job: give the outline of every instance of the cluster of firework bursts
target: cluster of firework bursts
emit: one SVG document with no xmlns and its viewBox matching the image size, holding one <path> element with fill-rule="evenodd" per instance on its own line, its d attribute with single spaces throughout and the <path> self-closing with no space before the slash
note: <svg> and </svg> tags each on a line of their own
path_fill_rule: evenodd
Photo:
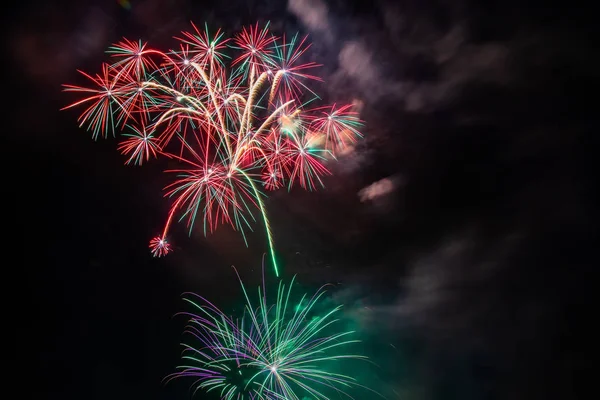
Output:
<svg viewBox="0 0 600 400">
<path fill-rule="evenodd" d="M 205 235 L 223 222 L 243 233 L 255 220 L 252 210 L 258 210 L 264 222 L 273 264 L 277 275 L 273 239 L 263 202 L 264 192 L 296 184 L 307 190 L 323 185 L 322 176 L 330 173 L 325 162 L 359 138 L 361 122 L 350 105 L 313 107 L 311 103 L 319 98 L 306 84 L 321 80 L 310 72 L 319 64 L 299 62 L 310 45 L 296 35 L 289 40 L 272 36 L 267 27 L 260 29 L 257 25 L 243 30 L 230 41 L 218 30 L 213 36 L 207 31 L 182 32 L 178 49 L 165 52 L 149 48 L 145 43 L 123 40 L 107 50 L 116 62 L 103 65 L 100 75 L 92 76 L 82 72 L 93 84 L 93 88 L 65 85 L 65 91 L 83 93 L 86 97 L 66 107 L 85 107 L 79 119 L 81 126 L 87 125 L 94 138 L 105 137 L 120 128 L 124 138 L 118 148 L 127 158 L 127 163 L 140 165 L 158 156 L 178 161 L 182 167 L 168 172 L 174 174 L 173 182 L 166 188 L 166 196 L 174 198 L 162 233 L 149 242 L 153 255 L 160 257 L 172 251 L 167 236 L 173 220 L 186 220 L 190 235 L 196 219 L 201 218 Z M 231 59 L 227 54 L 229 48 L 238 56 Z"/>
<path fill-rule="evenodd" d="M 325 164 L 361 137 L 359 130 L 362 123 L 350 105 L 318 107 L 311 105 L 318 97 L 308 86 L 310 81 L 321 81 L 310 73 L 318 64 L 299 62 L 310 45 L 296 35 L 289 40 L 272 36 L 266 28 L 256 26 L 244 29 L 232 39 L 226 39 L 219 30 L 213 36 L 207 31 L 182 32 L 178 49 L 165 52 L 149 48 L 145 43 L 123 40 L 108 49 L 115 63 L 102 65 L 102 72 L 94 76 L 81 72 L 92 82 L 93 87 L 65 85 L 65 90 L 86 96 L 65 108 L 84 107 L 78 122 L 92 131 L 94 139 L 122 132 L 123 139 L 117 147 L 129 164 L 141 165 L 157 157 L 165 157 L 181 166 L 167 172 L 173 174 L 172 182 L 166 187 L 166 196 L 173 198 L 163 232 L 150 241 L 153 256 L 165 256 L 172 248 L 167 238 L 172 222 L 186 220 L 190 235 L 197 219 L 201 220 L 205 235 L 221 224 L 228 224 L 243 234 L 256 221 L 253 212 L 258 211 L 264 224 L 275 274 L 279 276 L 274 251 L 274 243 L 264 204 L 264 192 L 297 185 L 308 190 L 323 185 L 322 176 L 330 173 Z M 192 295 L 186 299 L 196 307 L 196 314 L 190 314 L 189 332 L 199 346 L 186 344 L 183 358 L 187 364 L 169 378 L 193 376 L 195 388 L 217 393 L 225 400 L 280 400 L 329 399 L 330 394 L 350 396 L 343 390 L 357 385 L 353 378 L 329 371 L 330 366 L 343 359 L 365 358 L 340 351 L 354 341 L 348 338 L 352 332 L 327 334 L 335 324 L 338 307 L 316 316 L 316 307 L 324 293 L 321 289 L 312 297 L 303 297 L 296 306 L 291 303 L 291 288 L 280 284 L 274 305 L 267 304 L 263 278 L 263 288 L 258 291 L 258 304 L 253 304 L 242 284 L 246 303 L 243 315 L 232 318 L 201 297 Z M 228 48 L 238 55 L 230 59 Z"/>
</svg>

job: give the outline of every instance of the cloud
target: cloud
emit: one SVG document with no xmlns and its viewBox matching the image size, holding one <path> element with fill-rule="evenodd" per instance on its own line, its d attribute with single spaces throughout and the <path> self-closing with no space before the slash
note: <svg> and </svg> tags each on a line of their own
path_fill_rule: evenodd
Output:
<svg viewBox="0 0 600 400">
<path fill-rule="evenodd" d="M 381 90 L 374 90 L 374 85 L 381 81 L 379 72 L 373 60 L 373 56 L 367 45 L 357 38 L 352 38 L 344 42 L 335 43 L 336 33 L 333 22 L 330 20 L 328 7 L 320 0 L 288 0 L 288 10 L 298 17 L 308 30 L 317 36 L 318 40 L 323 40 L 332 45 L 332 50 L 336 52 L 336 57 L 340 68 L 328 80 L 330 90 L 338 91 L 347 85 L 346 81 L 350 79 L 359 90 L 362 96 L 376 94 Z"/>
<path fill-rule="evenodd" d="M 372 151 L 362 141 L 357 145 L 349 145 L 347 146 L 336 154 L 337 161 L 330 166 L 335 171 L 335 175 L 346 174 L 351 174 L 363 168 L 370 163 L 370 158 Z"/>
<path fill-rule="evenodd" d="M 372 201 L 388 194 L 394 191 L 400 182 L 397 177 L 388 177 L 375 182 L 364 188 L 359 191 L 358 195 L 361 202 Z"/>
<path fill-rule="evenodd" d="M 378 69 L 372 61 L 372 55 L 364 43 L 357 41 L 349 41 L 344 44 L 339 53 L 338 59 L 341 69 L 350 77 L 363 86 L 369 85 L 379 81 L 380 78 Z"/>
<path fill-rule="evenodd" d="M 508 67 L 509 52 L 508 46 L 502 43 L 487 43 L 479 45 L 469 44 L 466 40 L 463 27 L 458 25 L 444 35 L 434 41 L 431 51 L 428 55 L 433 62 L 437 70 L 437 79 L 423 82 L 415 81 L 406 81 L 406 86 L 410 88 L 404 98 L 406 112 L 428 112 L 440 107 L 460 94 L 460 89 L 471 82 L 505 84 L 510 78 L 510 71 Z"/>
<path fill-rule="evenodd" d="M 333 40 L 333 33 L 331 30 L 328 15 L 328 7 L 320 0 L 288 0 L 288 10 L 298 17 L 303 23 L 306 26 L 311 30 L 325 35 L 325 38 L 329 40 Z"/>
<path fill-rule="evenodd" d="M 373 105 L 383 98 L 403 101 L 405 113 L 430 112 L 442 106 L 459 94 L 463 86 L 471 82 L 486 82 L 505 83 L 510 77 L 508 66 L 510 46 L 506 43 L 471 44 L 461 19 L 457 17 L 453 27 L 447 31 L 436 30 L 426 18 L 410 15 L 391 5 L 379 6 L 384 20 L 384 25 L 374 23 L 368 19 L 336 15 L 336 24 L 331 18 L 332 11 L 320 0 L 288 0 L 288 10 L 297 16 L 307 28 L 320 40 L 338 39 L 331 48 L 335 52 L 339 67 L 326 81 L 333 94 L 347 93 L 349 86 L 354 89 L 353 96 L 359 95 Z M 423 71 L 417 60 L 423 60 L 435 70 L 435 79 L 422 78 Z M 344 29 L 343 39 L 337 24 L 339 20 L 355 29 Z M 417 74 L 398 74 L 397 71 L 416 69 Z"/>
<path fill-rule="evenodd" d="M 375 55 L 368 44 L 364 41 L 362 37 L 350 35 L 344 35 L 344 40 L 339 39 L 340 35 L 336 27 L 339 22 L 331 20 L 328 6 L 320 0 L 288 0 L 288 10 L 298 17 L 308 30 L 312 32 L 318 40 L 327 42 L 330 46 L 330 51 L 335 54 L 339 68 L 325 80 L 329 83 L 328 87 L 334 96 L 341 94 L 354 97 L 358 95 L 362 98 L 372 102 L 385 95 L 395 94 L 400 88 L 396 83 L 384 78 L 375 61 Z M 348 93 L 348 86 L 354 88 L 354 93 Z"/>
</svg>

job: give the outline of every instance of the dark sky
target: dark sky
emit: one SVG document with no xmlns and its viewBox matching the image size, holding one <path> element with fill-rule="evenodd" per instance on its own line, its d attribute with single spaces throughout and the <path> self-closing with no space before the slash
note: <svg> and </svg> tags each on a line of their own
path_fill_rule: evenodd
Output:
<svg viewBox="0 0 600 400">
<path fill-rule="evenodd" d="M 593 172 L 598 167 L 597 106 L 598 53 L 592 40 L 593 13 L 558 2 L 494 1 L 483 5 L 467 1 L 304 0 L 196 2 L 189 0 L 132 0 L 129 11 L 113 1 L 18 1 L 5 9 L 6 62 L 4 116 L 4 187 L 9 243 L 5 251 L 5 294 L 17 358 L 6 365 L 17 377 L 4 386 L 21 398 L 76 399 L 189 399 L 188 382 L 160 383 L 177 366 L 183 320 L 172 317 L 184 307 L 179 294 L 193 290 L 224 306 L 240 301 L 238 284 L 230 265 L 235 265 L 250 286 L 258 282 L 265 241 L 259 225 L 247 249 L 239 237 L 225 228 L 206 239 L 199 232 L 188 238 L 182 225 L 172 233 L 176 251 L 166 259 L 152 259 L 147 249 L 148 240 L 157 233 L 169 207 L 160 190 L 166 182 L 161 162 L 140 168 L 124 166 L 114 140 L 94 142 L 76 123 L 76 112 L 58 110 L 73 99 L 61 92 L 61 83 L 77 82 L 76 68 L 97 73 L 106 47 L 121 37 L 141 38 L 164 50 L 174 43 L 172 36 L 189 27 L 189 20 L 234 32 L 245 24 L 268 20 L 279 33 L 307 32 L 313 43 L 310 56 L 323 64 L 323 97 L 329 101 L 360 101 L 366 139 L 349 156 L 341 158 L 323 192 L 276 192 L 267 203 L 286 280 L 296 273 L 304 286 L 313 289 L 327 282 L 341 283 L 332 302 L 346 302 L 348 315 L 361 323 L 366 352 L 377 364 L 378 389 L 397 391 L 405 399 L 579 399 L 588 385 L 590 326 L 598 313 L 591 307 L 592 267 L 597 266 L 598 187 Z M 366 198 L 378 182 L 393 190 L 376 198 Z M 382 351 L 381 343 L 395 343 L 396 352 Z"/>
</svg>

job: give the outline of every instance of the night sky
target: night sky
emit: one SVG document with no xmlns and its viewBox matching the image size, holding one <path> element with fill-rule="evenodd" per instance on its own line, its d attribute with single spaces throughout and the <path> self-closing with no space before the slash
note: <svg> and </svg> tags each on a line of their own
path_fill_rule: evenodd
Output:
<svg viewBox="0 0 600 400">
<path fill-rule="evenodd" d="M 206 239 L 199 230 L 188 237 L 183 223 L 174 229 L 171 240 L 177 250 L 162 260 L 150 257 L 147 242 L 160 231 L 170 203 L 162 197 L 166 164 L 159 161 L 140 167 L 125 166 L 114 139 L 96 141 L 77 125 L 77 110 L 58 111 L 75 99 L 62 91 L 61 83 L 82 83 L 75 69 L 98 73 L 107 46 L 123 37 L 145 40 L 165 51 L 176 43 L 171 37 L 190 28 L 189 21 L 234 33 L 246 24 L 270 21 L 273 32 L 308 34 L 313 44 L 309 56 L 323 65 L 321 94 L 326 102 L 356 102 L 366 123 L 363 142 L 336 163 L 323 191 L 276 191 L 266 202 L 285 279 L 295 276 L 310 291 L 327 282 L 336 284 L 330 302 L 345 304 L 345 315 L 359 324 L 365 352 L 379 366 L 363 373 L 381 392 L 398 393 L 400 399 L 581 399 L 589 381 L 591 329 L 598 311 L 591 306 L 592 270 L 597 265 L 598 187 L 593 171 L 598 168 L 598 51 L 592 39 L 593 13 L 562 2 L 492 1 L 485 5 L 467 1 L 234 0 L 207 2 L 184 0 L 131 0 L 129 8 L 112 1 L 19 1 L 4 8 L 5 65 L 9 70 L 4 76 L 4 191 L 9 243 L 4 253 L 6 326 L 16 337 L 5 345 L 18 357 L 4 364 L 16 377 L 5 384 L 5 393 L 18 393 L 17 398 L 56 399 L 190 399 L 190 381 L 181 380 L 165 385 L 161 380 L 178 366 L 184 319 L 173 316 L 184 308 L 182 292 L 197 292 L 226 308 L 242 301 L 232 264 L 250 287 L 260 282 L 261 258 L 267 246 L 260 224 L 245 247 L 241 237 L 225 226 Z M 213 399 L 199 392 L 197 399 Z"/>
</svg>

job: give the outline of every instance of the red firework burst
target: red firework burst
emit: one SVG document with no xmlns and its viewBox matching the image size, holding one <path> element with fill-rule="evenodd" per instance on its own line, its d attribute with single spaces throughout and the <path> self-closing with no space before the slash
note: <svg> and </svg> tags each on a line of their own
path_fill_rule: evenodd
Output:
<svg viewBox="0 0 600 400">
<path fill-rule="evenodd" d="M 322 79 L 308 72 L 319 65 L 312 62 L 300 62 L 309 46 L 305 39 L 294 35 L 290 41 L 273 36 L 267 28 L 256 25 L 245 29 L 230 42 L 220 30 L 212 35 L 193 26 L 193 32 L 182 32 L 178 49 L 165 52 L 150 48 L 144 43 L 124 39 L 108 49 L 115 64 L 103 64 L 101 73 L 95 76 L 83 73 L 90 81 L 92 87 L 65 85 L 65 90 L 86 96 L 64 108 L 85 107 L 78 120 L 92 130 L 94 138 L 115 132 L 115 127 L 122 128 L 124 139 L 117 148 L 126 158 L 126 163 L 139 165 L 157 157 L 166 157 L 182 166 L 169 172 L 174 177 L 165 194 L 173 199 L 162 233 L 151 241 L 150 246 L 153 255 L 160 257 L 171 251 L 167 238 L 172 221 L 185 219 L 190 231 L 199 217 L 206 234 L 224 223 L 243 233 L 254 220 L 253 212 L 258 209 L 264 222 L 274 265 L 273 239 L 264 206 L 262 189 L 273 190 L 298 183 L 302 188 L 311 190 L 323 184 L 322 176 L 330 173 L 324 163 L 335 158 L 335 152 L 360 138 L 359 128 L 362 123 L 350 105 L 306 109 L 304 105 L 312 102 L 317 97 L 307 86 L 306 81 Z M 239 52 L 228 68 L 226 64 L 228 47 Z"/>
</svg>

